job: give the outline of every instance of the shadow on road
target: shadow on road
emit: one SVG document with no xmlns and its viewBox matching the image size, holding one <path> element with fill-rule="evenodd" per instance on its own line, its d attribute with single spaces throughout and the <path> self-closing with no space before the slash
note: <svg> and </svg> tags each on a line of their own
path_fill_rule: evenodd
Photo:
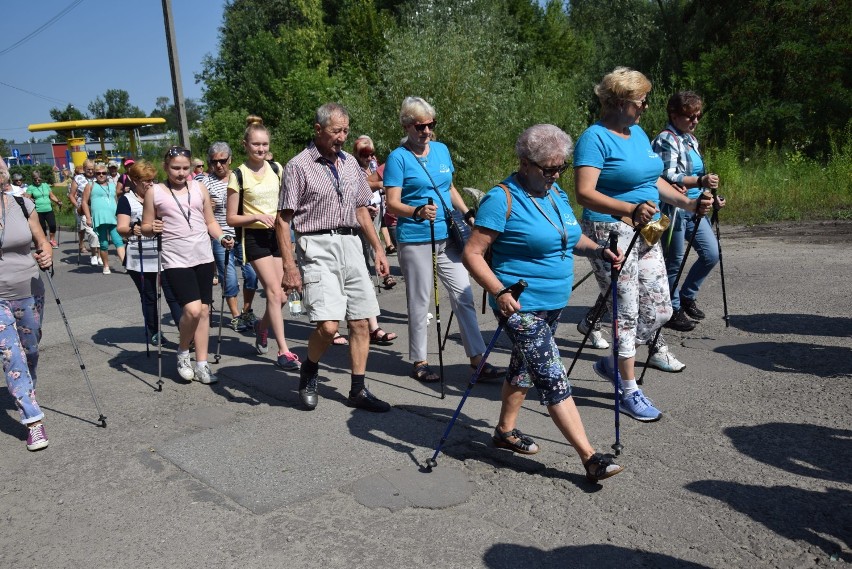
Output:
<svg viewBox="0 0 852 569">
<path fill-rule="evenodd" d="M 772 314 L 738 315 L 731 316 L 730 322 L 732 327 L 751 333 L 762 334 L 792 334 L 808 336 L 814 335 L 825 336 L 852 337 L 852 318 L 846 317 L 836 317 L 802 314 L 792 314 L 770 313 Z"/>
<path fill-rule="evenodd" d="M 535 547 L 510 544 L 498 544 L 488 548 L 482 560 L 489 569 L 513 569 L 517 567 L 535 567 L 541 569 L 557 569 L 593 567 L 597 569 L 621 569 L 625 567 L 650 567 L 680 569 L 706 569 L 707 566 L 683 560 L 667 555 L 602 544 L 561 547 L 551 551 L 544 551 Z"/>
<path fill-rule="evenodd" d="M 852 348 L 809 344 L 796 342 L 756 342 L 717 347 L 714 352 L 726 355 L 736 361 L 765 371 L 779 373 L 804 373 L 828 378 L 852 375 Z"/>
</svg>

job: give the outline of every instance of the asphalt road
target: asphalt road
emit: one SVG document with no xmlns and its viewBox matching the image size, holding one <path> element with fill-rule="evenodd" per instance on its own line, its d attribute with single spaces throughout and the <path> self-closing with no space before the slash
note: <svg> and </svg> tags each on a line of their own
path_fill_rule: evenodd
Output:
<svg viewBox="0 0 852 569">
<path fill-rule="evenodd" d="M 719 272 L 708 277 L 699 302 L 709 316 L 691 333 L 666 332 L 671 349 L 688 367 L 681 374 L 647 373 L 645 391 L 665 414 L 660 422 L 644 425 L 622 415 L 623 473 L 598 485 L 586 483 L 580 463 L 531 392 L 518 425 L 543 447 L 536 456 L 521 456 L 493 448 L 489 440 L 499 411 L 499 383 L 477 384 L 431 474 L 421 471 L 458 403 L 470 374 L 454 323 L 444 356 L 448 397 L 440 400 L 438 387 L 409 379 L 404 283 L 379 295 L 382 327 L 401 336 L 392 346 L 373 347 L 367 369 L 370 389 L 395 407 L 384 416 L 347 408 L 348 349 L 332 346 L 321 365 L 320 405 L 313 413 L 298 408 L 297 375 L 275 369 L 270 356 L 256 356 L 251 336 L 225 331 L 217 385 L 186 384 L 177 379 L 173 350 L 164 350 L 164 391 L 156 392 L 157 352 L 146 358 L 139 302 L 129 277 L 116 271 L 107 277 L 89 266 L 77 266 L 73 239 L 65 232 L 54 279 L 107 423 L 103 429 L 55 304 L 48 297 L 37 396 L 45 411 L 50 447 L 30 454 L 10 397 L 4 396 L 0 424 L 0 505 L 5 529 L 0 537 L 0 567 L 66 568 L 223 567 L 456 567 L 460 568 L 571 567 L 835 567 L 852 561 L 852 434 L 848 417 L 852 371 L 852 256 L 850 223 L 815 223 L 757 228 L 722 227 L 730 326 L 723 325 Z M 592 371 L 591 363 L 605 352 L 586 349 L 572 376 L 574 394 L 592 443 L 607 452 L 614 439 L 611 391 Z M 598 294 L 591 279 L 579 287 L 563 317 L 558 339 L 567 365 L 581 339 L 573 326 Z M 306 321 L 286 322 L 291 347 L 304 358 L 310 326 Z M 502 337 L 490 361 L 505 366 L 509 345 Z M 480 316 L 484 339 L 489 340 L 497 325 L 491 315 Z M 433 321 L 430 343 L 432 363 L 438 363 Z M 443 294 L 442 323 L 445 328 L 451 308 Z M 169 322 L 166 335 L 177 338 Z"/>
</svg>

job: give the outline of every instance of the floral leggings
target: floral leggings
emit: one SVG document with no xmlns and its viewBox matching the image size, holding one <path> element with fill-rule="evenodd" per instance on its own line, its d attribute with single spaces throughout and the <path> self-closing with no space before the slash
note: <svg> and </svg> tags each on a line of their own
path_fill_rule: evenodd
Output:
<svg viewBox="0 0 852 569">
<path fill-rule="evenodd" d="M 672 309 L 665 263 L 659 242 L 649 247 L 640 235 L 620 271 L 617 287 L 619 358 L 631 358 L 635 356 L 637 345 L 648 343 L 658 329 L 672 317 Z M 611 231 L 617 231 L 619 248 L 625 253 L 634 234 L 633 228 L 622 222 L 600 222 L 582 221 L 581 225 L 584 234 L 602 246 L 608 246 L 608 238 Z M 601 292 L 605 292 L 610 283 L 610 264 L 593 257 L 591 264 Z M 611 294 L 607 299 L 607 309 L 611 313 Z"/>
<path fill-rule="evenodd" d="M 508 318 L 505 326 L 507 333 L 513 344 L 507 376 L 507 380 L 513 387 L 526 388 L 534 386 L 538 389 L 541 404 L 549 406 L 555 405 L 571 396 L 571 387 L 554 337 L 562 309 L 546 311 L 515 313 Z"/>
<path fill-rule="evenodd" d="M 7 386 L 21 415 L 21 422 L 26 425 L 41 420 L 44 415 L 35 399 L 36 369 L 38 362 L 38 346 L 42 333 L 41 328 L 44 305 L 44 295 L 15 300 L 0 300 L 0 349 Z"/>
</svg>

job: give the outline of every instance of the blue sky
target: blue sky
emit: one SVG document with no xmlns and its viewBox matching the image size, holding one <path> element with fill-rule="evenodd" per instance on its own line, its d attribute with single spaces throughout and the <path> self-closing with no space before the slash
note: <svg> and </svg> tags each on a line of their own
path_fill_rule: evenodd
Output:
<svg viewBox="0 0 852 569">
<path fill-rule="evenodd" d="M 50 122 L 49 110 L 54 107 L 64 108 L 69 102 L 88 115 L 87 104 L 109 89 L 123 89 L 129 92 L 131 103 L 150 113 L 158 96 L 172 96 L 161 0 L 26 0 L 2 3 L 0 22 L 0 54 L 0 92 L 0 138 L 22 142 L 33 136 L 43 138 L 51 133 L 29 133 L 28 124 Z M 203 55 L 216 51 L 225 0 L 171 0 L 185 98 L 200 98 L 202 91 L 193 76 L 200 71 Z M 69 7 L 69 11 L 34 37 L 33 32 Z M 7 51 L 14 44 L 27 37 L 33 38 Z"/>
</svg>

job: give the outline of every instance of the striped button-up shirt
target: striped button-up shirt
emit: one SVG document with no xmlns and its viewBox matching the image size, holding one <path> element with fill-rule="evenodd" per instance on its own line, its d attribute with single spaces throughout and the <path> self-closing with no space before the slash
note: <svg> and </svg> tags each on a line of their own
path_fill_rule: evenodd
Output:
<svg viewBox="0 0 852 569">
<path fill-rule="evenodd" d="M 681 133 L 670 123 L 654 140 L 652 144 L 653 149 L 663 161 L 664 165 L 662 177 L 671 184 L 681 184 L 684 177 L 692 175 L 693 166 L 690 154 L 690 147 L 698 153 L 698 141 L 694 136 L 688 133 Z"/>
<path fill-rule="evenodd" d="M 235 235 L 234 229 L 227 224 L 226 215 L 226 209 L 228 177 L 221 179 L 209 173 L 194 178 L 201 182 L 207 187 L 211 198 L 211 202 L 214 216 L 224 233 L 233 236 Z"/>
<path fill-rule="evenodd" d="M 369 205 L 373 195 L 364 173 L 353 156 L 345 152 L 339 153 L 335 164 L 328 164 L 312 141 L 306 148 L 287 163 L 279 197 L 279 210 L 290 210 L 294 212 L 292 226 L 297 233 L 305 233 L 342 228 L 361 228 L 356 216 L 356 208 Z"/>
</svg>

